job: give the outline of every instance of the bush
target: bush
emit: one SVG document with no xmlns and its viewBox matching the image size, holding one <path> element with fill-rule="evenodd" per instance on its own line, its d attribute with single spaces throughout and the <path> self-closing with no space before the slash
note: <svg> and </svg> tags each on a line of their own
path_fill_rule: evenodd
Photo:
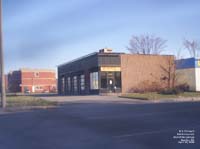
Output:
<svg viewBox="0 0 200 149">
<path fill-rule="evenodd" d="M 143 81 L 138 84 L 137 87 L 132 87 L 129 91 L 129 93 L 140 93 L 153 92 L 157 92 L 161 90 L 162 88 L 160 84 L 161 83 L 156 82 L 152 82 L 148 80 L 144 81 Z"/>
<path fill-rule="evenodd" d="M 177 84 L 176 89 L 181 91 L 182 92 L 190 91 L 189 90 L 189 85 L 185 83 L 183 84 L 178 85 Z"/>
<path fill-rule="evenodd" d="M 176 88 L 168 88 L 170 89 L 165 89 L 160 91 L 159 93 L 161 94 L 168 95 L 172 94 L 176 95 L 181 93 L 181 91 Z"/>
<path fill-rule="evenodd" d="M 173 88 L 166 88 L 160 91 L 159 93 L 162 94 L 175 94 L 175 95 L 185 92 L 189 91 L 189 85 L 185 83 L 184 84 L 180 84 L 176 86 Z"/>
</svg>

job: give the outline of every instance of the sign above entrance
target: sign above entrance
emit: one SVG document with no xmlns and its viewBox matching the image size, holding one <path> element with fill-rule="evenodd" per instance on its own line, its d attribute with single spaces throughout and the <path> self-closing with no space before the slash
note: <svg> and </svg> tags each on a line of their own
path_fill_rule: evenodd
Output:
<svg viewBox="0 0 200 149">
<path fill-rule="evenodd" d="M 101 67 L 100 70 L 106 72 L 104 71 L 109 72 L 109 71 L 112 72 L 117 72 L 121 71 L 121 67 Z"/>
</svg>

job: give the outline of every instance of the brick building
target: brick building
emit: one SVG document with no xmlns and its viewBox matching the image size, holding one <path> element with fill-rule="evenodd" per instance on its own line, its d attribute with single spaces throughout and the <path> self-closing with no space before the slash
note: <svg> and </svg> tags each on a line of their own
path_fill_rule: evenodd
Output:
<svg viewBox="0 0 200 149">
<path fill-rule="evenodd" d="M 8 88 L 10 92 L 19 92 L 26 93 L 24 92 L 31 93 L 37 93 L 52 92 L 56 92 L 57 88 L 57 85 L 56 74 L 54 70 L 40 69 L 22 69 L 15 71 L 11 71 L 8 75 Z"/>
<path fill-rule="evenodd" d="M 67 95 L 88 94 L 120 93 L 124 93 L 131 92 L 145 85 L 145 81 L 148 85 L 153 84 L 160 85 L 160 87 L 164 87 L 166 83 L 162 80 L 166 75 L 162 68 L 168 69 L 169 60 L 174 62 L 174 57 L 165 55 L 145 55 L 117 53 L 113 53 L 112 50 L 107 49 L 103 49 L 98 52 L 93 53 L 64 64 L 58 66 L 58 90 L 59 94 Z"/>
</svg>

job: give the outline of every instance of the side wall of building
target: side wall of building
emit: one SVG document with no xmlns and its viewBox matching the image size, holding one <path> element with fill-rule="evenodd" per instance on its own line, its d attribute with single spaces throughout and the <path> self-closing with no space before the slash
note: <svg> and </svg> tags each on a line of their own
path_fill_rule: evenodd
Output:
<svg viewBox="0 0 200 149">
<path fill-rule="evenodd" d="M 22 69 L 22 70 L 10 72 L 8 75 L 8 86 L 9 92 L 14 92 L 12 93 L 20 92 L 24 93 L 25 92 L 39 93 L 46 92 L 56 92 L 57 88 L 57 84 L 56 75 L 54 71 L 46 71 L 34 70 L 30 69 L 26 70 Z"/>
<path fill-rule="evenodd" d="M 177 79 L 177 84 L 185 84 L 189 85 L 189 89 L 192 91 L 200 91 L 200 63 L 199 59 L 191 58 L 187 58 L 185 59 L 181 59 L 176 61 L 176 72 L 178 76 Z"/>
<path fill-rule="evenodd" d="M 183 84 L 187 83 L 185 84 L 189 85 L 189 89 L 192 91 L 196 91 L 196 79 L 195 75 L 196 77 L 195 72 L 196 74 L 195 69 L 196 68 L 188 68 L 186 69 L 177 69 L 176 71 L 177 77 L 178 75 L 177 80 L 177 84 Z"/>
<path fill-rule="evenodd" d="M 121 57 L 121 63 L 122 83 L 122 93 L 133 92 L 134 90 L 138 88 L 142 89 L 142 86 L 146 87 L 147 83 L 149 85 L 153 84 L 155 85 L 159 85 L 162 87 L 167 86 L 166 81 L 162 81 L 161 77 L 162 78 L 167 75 L 166 72 L 162 69 L 168 69 L 169 65 L 169 62 L 173 63 L 174 61 L 174 57 L 172 56 L 167 56 L 147 55 L 140 55 L 122 54 Z"/>
<path fill-rule="evenodd" d="M 113 73 L 120 70 L 115 70 L 115 68 L 120 68 L 120 64 L 121 62 L 119 53 L 92 53 L 94 54 L 87 55 L 78 59 L 75 60 L 59 66 L 58 69 L 58 88 L 59 94 L 66 95 L 74 95 L 83 94 L 81 95 L 90 94 L 97 94 L 110 92 L 109 86 L 106 86 L 110 78 L 111 80 L 113 85 L 118 81 L 115 81 L 116 75 L 117 74 Z M 117 90 L 117 92 L 121 90 L 120 86 Z M 120 83 L 116 84 L 119 86 Z M 105 83 L 102 83 L 102 79 L 103 81 Z"/>
<path fill-rule="evenodd" d="M 55 92 L 56 90 L 57 83 L 56 80 L 55 72 L 51 71 L 50 72 L 40 71 L 22 71 L 21 76 L 22 77 L 21 92 L 24 92 L 29 91 L 34 93 L 51 92 Z"/>
<path fill-rule="evenodd" d="M 195 75 L 196 87 L 196 91 L 200 91 L 200 59 L 195 59 Z"/>
<path fill-rule="evenodd" d="M 94 54 L 89 55 L 73 61 L 59 66 L 58 69 L 58 93 L 64 95 L 77 95 L 81 88 L 79 84 L 80 84 L 80 76 L 83 75 L 84 75 L 85 89 L 83 90 L 81 94 L 90 94 L 90 72 L 93 72 L 98 71 L 98 54 L 96 53 L 92 53 Z M 75 85 L 74 87 L 75 82 L 77 85 L 77 91 L 75 91 Z M 77 79 L 76 83 L 75 81 L 74 83 L 74 77 L 78 78 Z M 96 93 L 98 93 L 98 91 L 94 91 L 94 95 Z M 68 78 L 70 79 L 69 84 L 68 82 Z M 69 87 L 70 85 L 70 91 L 69 89 L 68 85 Z"/>
<path fill-rule="evenodd" d="M 200 91 L 200 68 L 195 68 L 195 75 L 196 87 L 196 91 Z"/>
</svg>

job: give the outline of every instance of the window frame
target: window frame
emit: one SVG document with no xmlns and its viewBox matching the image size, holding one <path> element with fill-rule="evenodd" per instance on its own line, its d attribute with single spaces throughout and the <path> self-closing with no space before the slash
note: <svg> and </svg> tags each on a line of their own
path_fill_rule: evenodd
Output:
<svg viewBox="0 0 200 149">
<path fill-rule="evenodd" d="M 77 76 L 73 76 L 73 90 L 74 92 L 78 92 L 78 77 Z"/>
<path fill-rule="evenodd" d="M 90 90 L 98 90 L 99 88 L 99 72 L 90 72 Z"/>
<path fill-rule="evenodd" d="M 85 90 L 85 75 L 83 74 L 81 75 L 80 76 L 80 90 L 83 91 Z"/>
</svg>

